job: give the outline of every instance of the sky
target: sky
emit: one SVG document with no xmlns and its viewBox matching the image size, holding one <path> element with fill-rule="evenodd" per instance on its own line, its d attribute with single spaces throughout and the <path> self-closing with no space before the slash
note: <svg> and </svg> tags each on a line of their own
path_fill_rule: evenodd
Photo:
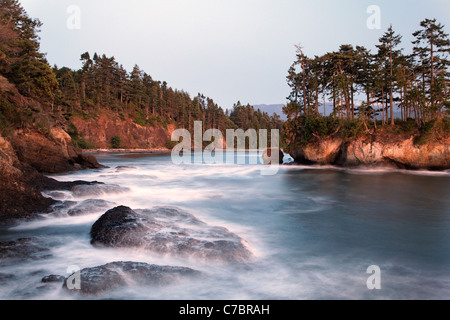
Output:
<svg viewBox="0 0 450 320">
<path fill-rule="evenodd" d="M 341 44 L 362 45 L 374 50 L 378 40 L 391 24 L 396 32 L 403 35 L 403 46 L 408 53 L 411 49 L 412 33 L 420 28 L 420 21 L 426 18 L 435 18 L 446 26 L 446 33 L 450 32 L 450 0 L 318 0 L 312 1 L 292 0 L 19 0 L 29 15 L 40 19 L 43 24 L 41 31 L 41 51 L 45 53 L 50 64 L 77 69 L 81 68 L 80 55 L 85 52 L 104 54 L 112 56 L 130 72 L 136 63 L 155 80 L 165 81 L 173 88 L 186 91 L 194 96 L 200 93 L 212 98 L 223 108 L 231 108 L 238 100 L 245 104 L 284 104 L 290 91 L 286 81 L 287 72 L 296 57 L 295 45 L 301 45 L 308 56 L 320 55 L 338 49 Z M 379 7 L 379 17 L 375 12 L 367 9 L 374 5 Z"/>
</svg>

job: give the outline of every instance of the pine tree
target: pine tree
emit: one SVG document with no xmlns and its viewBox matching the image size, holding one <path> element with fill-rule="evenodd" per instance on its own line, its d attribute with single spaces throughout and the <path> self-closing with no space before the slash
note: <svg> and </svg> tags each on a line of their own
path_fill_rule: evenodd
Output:
<svg viewBox="0 0 450 320">
<path fill-rule="evenodd" d="M 398 65 L 398 61 L 401 55 L 401 50 L 396 50 L 397 46 L 401 43 L 402 36 L 394 34 L 392 24 L 379 40 L 380 45 L 377 45 L 378 51 L 378 57 L 384 68 L 382 77 L 386 82 L 386 88 L 389 93 L 389 97 L 390 115 L 391 125 L 395 125 L 394 118 L 394 83 Z"/>
<path fill-rule="evenodd" d="M 54 92 L 57 87 L 57 83 L 56 78 L 44 55 L 40 51 L 40 46 L 38 34 L 40 28 L 43 24 L 37 19 L 31 19 L 17 0 L 2 0 L 0 8 L 0 38 L 4 40 L 0 42 L 0 73 L 16 85 L 22 94 L 36 98 L 44 102 L 54 103 Z"/>
<path fill-rule="evenodd" d="M 412 42 L 414 45 L 414 54 L 416 58 L 416 68 L 418 75 L 422 80 L 423 91 L 425 104 L 423 106 L 425 114 L 429 113 L 432 116 L 442 116 L 442 108 L 447 105 L 449 100 L 448 93 L 449 74 L 448 69 L 450 62 L 448 58 L 450 51 L 450 44 L 449 35 L 444 32 L 444 25 L 437 23 L 436 19 L 425 19 L 420 24 L 422 29 L 413 33 L 416 40 Z"/>
</svg>

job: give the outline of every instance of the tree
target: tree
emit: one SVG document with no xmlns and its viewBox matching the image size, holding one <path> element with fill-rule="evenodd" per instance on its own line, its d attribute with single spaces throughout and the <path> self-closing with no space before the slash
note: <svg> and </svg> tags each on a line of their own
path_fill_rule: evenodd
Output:
<svg viewBox="0 0 450 320">
<path fill-rule="evenodd" d="M 422 29 L 413 33 L 416 40 L 412 42 L 414 45 L 414 54 L 416 58 L 416 68 L 418 75 L 422 80 L 423 91 L 425 104 L 423 106 L 425 113 L 429 113 L 434 116 L 438 116 L 442 117 L 442 109 L 449 101 L 448 92 L 449 75 L 448 68 L 450 65 L 448 58 L 450 51 L 450 41 L 447 33 L 444 32 L 444 25 L 437 23 L 436 19 L 425 19 L 420 24 Z"/>
<path fill-rule="evenodd" d="M 384 67 L 382 71 L 383 72 L 382 76 L 386 83 L 386 87 L 389 92 L 389 99 L 390 111 L 391 125 L 395 125 L 394 118 L 394 84 L 395 76 L 397 71 L 398 61 L 401 55 L 401 50 L 396 50 L 396 48 L 401 42 L 402 36 L 394 34 L 392 24 L 379 40 L 380 45 L 377 45 L 378 51 L 378 57 L 380 61 Z"/>
<path fill-rule="evenodd" d="M 4 40 L 0 42 L 0 73 L 14 83 L 22 94 L 36 98 L 44 102 L 54 103 L 54 92 L 57 87 L 57 82 L 51 68 L 46 60 L 44 55 L 39 51 L 40 47 L 38 33 L 42 24 L 39 20 L 30 18 L 17 0 L 2 0 L 0 8 L 0 38 Z"/>
</svg>

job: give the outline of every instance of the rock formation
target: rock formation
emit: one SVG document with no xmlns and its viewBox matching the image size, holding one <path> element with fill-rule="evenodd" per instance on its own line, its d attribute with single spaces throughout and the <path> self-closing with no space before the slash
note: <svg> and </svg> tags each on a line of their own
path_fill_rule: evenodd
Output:
<svg viewBox="0 0 450 320">
<path fill-rule="evenodd" d="M 200 258 L 211 261 L 230 262 L 246 262 L 253 256 L 243 243 L 242 239 L 225 228 L 210 226 L 188 213 L 174 208 L 157 208 L 150 210 L 133 210 L 127 207 L 120 206 L 108 211 L 95 222 L 91 229 L 91 243 L 97 246 L 142 248 L 158 254 Z"/>
<path fill-rule="evenodd" d="M 137 262 L 113 262 L 105 265 L 89 268 L 82 269 L 80 272 L 80 278 L 79 289 L 69 290 L 70 286 L 71 276 L 66 279 L 63 286 L 66 289 L 74 293 L 79 293 L 83 295 L 98 295 L 104 293 L 129 285 L 161 286 L 176 282 L 184 279 L 201 276 L 200 272 L 189 268 L 183 267 L 165 266 L 153 265 Z"/>
<path fill-rule="evenodd" d="M 356 138 L 349 141 L 345 141 L 341 139 L 333 138 L 309 144 L 305 146 L 292 150 L 290 154 L 298 163 L 306 164 L 335 165 L 347 167 L 370 166 L 393 166 L 398 168 L 407 169 L 445 170 L 450 168 L 450 138 L 446 138 L 444 141 L 436 142 L 432 141 L 423 145 L 416 145 L 414 142 L 414 137 L 401 138 L 394 135 L 390 137 L 385 137 L 368 136 Z"/>
</svg>

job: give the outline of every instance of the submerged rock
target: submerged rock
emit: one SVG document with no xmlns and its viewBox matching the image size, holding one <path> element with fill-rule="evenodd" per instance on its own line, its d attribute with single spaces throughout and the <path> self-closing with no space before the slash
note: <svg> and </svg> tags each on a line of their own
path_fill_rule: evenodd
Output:
<svg viewBox="0 0 450 320">
<path fill-rule="evenodd" d="M 43 259 L 51 256 L 48 248 L 44 247 L 34 238 L 24 238 L 14 241 L 0 242 L 0 262 L 11 260 L 28 260 Z"/>
<path fill-rule="evenodd" d="M 66 278 L 64 276 L 58 275 L 49 275 L 44 277 L 43 277 L 41 281 L 43 283 L 62 283 L 64 282 Z"/>
<path fill-rule="evenodd" d="M 131 170 L 137 169 L 136 167 L 130 166 L 118 166 L 114 169 L 116 169 L 116 172 L 121 172 Z"/>
<path fill-rule="evenodd" d="M 99 199 L 90 199 L 83 201 L 76 205 L 67 211 L 68 215 L 72 216 L 76 216 L 95 213 L 98 212 L 103 212 L 109 208 L 113 207 L 115 204 L 111 202 Z"/>
<path fill-rule="evenodd" d="M 164 266 L 154 265 L 138 262 L 113 262 L 105 265 L 89 268 L 81 269 L 79 276 L 79 289 L 73 288 L 72 284 L 76 284 L 76 279 L 73 278 L 74 275 L 70 276 L 64 281 L 63 288 L 72 292 L 84 295 L 98 295 L 116 289 L 129 285 L 161 286 L 169 284 L 183 279 L 196 277 L 202 274 L 198 271 L 184 267 Z"/>
<path fill-rule="evenodd" d="M 78 197 L 95 196 L 99 196 L 107 194 L 128 192 L 130 190 L 127 188 L 116 185 L 104 184 L 81 184 L 73 187 L 71 190 L 74 196 Z"/>
<path fill-rule="evenodd" d="M 7 282 L 14 281 L 16 280 L 16 276 L 12 274 L 10 274 L 0 273 L 0 285 L 3 285 L 7 283 Z"/>
<path fill-rule="evenodd" d="M 210 226 L 188 213 L 174 208 L 157 208 L 150 210 L 140 210 L 134 211 L 128 207 L 120 206 L 108 211 L 96 221 L 91 230 L 91 244 L 96 245 L 102 245 L 110 247 L 139 247 L 156 253 L 199 258 L 209 260 L 234 263 L 239 262 L 247 262 L 252 256 L 251 252 L 244 246 L 242 238 L 222 227 Z"/>
</svg>

